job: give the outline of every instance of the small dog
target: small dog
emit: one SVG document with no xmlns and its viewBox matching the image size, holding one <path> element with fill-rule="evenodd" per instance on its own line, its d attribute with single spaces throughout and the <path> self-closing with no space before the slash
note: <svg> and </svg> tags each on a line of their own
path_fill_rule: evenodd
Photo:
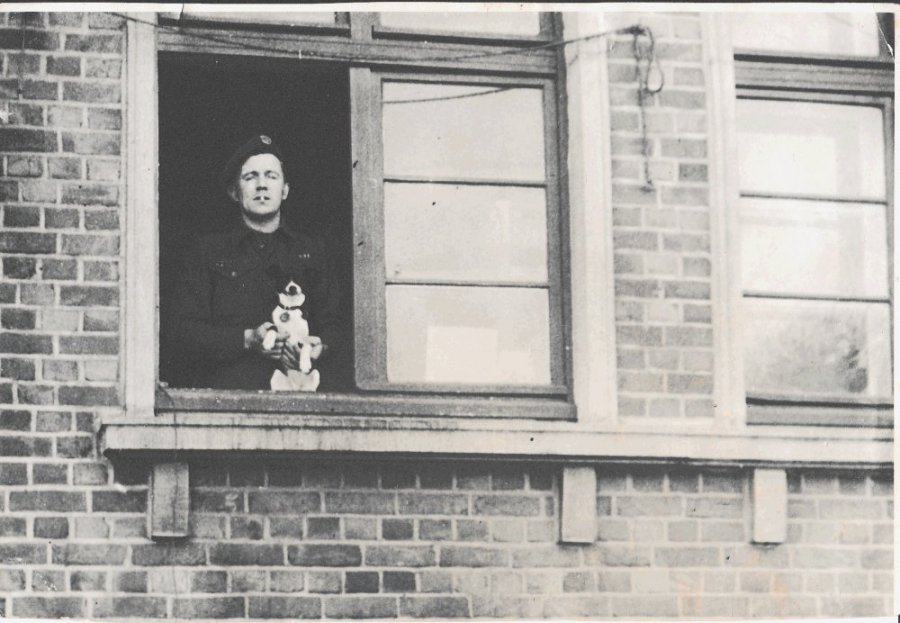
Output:
<svg viewBox="0 0 900 623">
<path fill-rule="evenodd" d="M 270 328 L 263 341 L 263 347 L 269 350 L 274 346 L 278 331 L 288 333 L 287 343 L 298 345 L 300 353 L 299 364 L 300 370 L 288 370 L 286 374 L 277 368 L 269 381 L 271 389 L 279 391 L 316 391 L 320 381 L 319 371 L 312 368 L 311 351 L 313 346 L 310 340 L 308 323 L 304 318 L 300 308 L 305 301 L 305 296 L 296 281 L 288 275 L 283 275 L 278 267 L 272 267 L 269 272 L 277 279 L 279 304 L 272 311 L 272 321 L 275 326 Z"/>
</svg>

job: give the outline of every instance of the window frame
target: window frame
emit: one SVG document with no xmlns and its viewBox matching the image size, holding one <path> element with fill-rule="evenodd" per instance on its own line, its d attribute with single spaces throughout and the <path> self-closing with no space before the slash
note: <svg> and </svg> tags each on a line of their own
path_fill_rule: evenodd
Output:
<svg viewBox="0 0 900 623">
<path fill-rule="evenodd" d="M 845 55 L 821 53 L 805 53 L 751 48 L 733 47 L 735 60 L 756 60 L 766 62 L 793 62 L 801 59 L 804 64 L 820 62 L 827 65 L 862 66 L 872 66 L 876 67 L 882 64 L 892 64 L 893 55 L 884 35 L 879 40 L 879 52 L 878 56 L 852 55 Z M 889 29 L 892 37 L 894 37 L 893 20 L 893 13 L 876 13 L 879 28 L 883 32 Z"/>
<path fill-rule="evenodd" d="M 893 63 L 882 37 L 879 57 L 833 56 L 818 54 L 781 53 L 746 49 L 735 49 L 728 43 L 733 71 L 729 99 L 733 110 L 738 99 L 750 99 L 829 103 L 878 107 L 882 112 L 884 139 L 885 201 L 872 202 L 886 207 L 888 300 L 872 301 L 890 304 L 891 330 L 893 335 L 893 313 L 896 303 L 894 292 L 894 242 L 893 234 L 894 212 L 894 154 L 894 70 Z M 746 391 L 742 377 L 739 382 L 744 423 L 748 425 L 892 428 L 894 397 L 843 397 L 814 395 L 798 396 Z M 745 295 L 740 276 L 740 224 L 737 216 L 732 214 L 728 246 L 730 251 L 727 262 L 732 300 L 739 316 L 742 312 Z M 736 209 L 742 196 L 735 171 L 729 175 L 729 199 Z M 729 337 L 734 342 L 733 357 L 742 357 L 743 331 L 732 324 Z M 736 135 L 735 115 L 732 111 L 729 133 Z M 743 377 L 743 361 L 736 368 Z M 892 352 L 891 373 L 896 365 Z M 736 138 L 730 137 L 729 142 L 736 146 Z M 818 197 L 803 195 L 803 199 L 814 199 Z M 824 300 L 837 300 L 842 297 L 829 297 Z M 735 146 L 731 155 L 737 155 Z"/>
<path fill-rule="evenodd" d="M 501 42 L 505 45 L 532 44 L 542 41 L 549 41 L 559 30 L 556 25 L 557 21 L 548 12 L 541 12 L 539 18 L 539 33 L 533 36 L 498 33 L 491 34 L 462 31 L 449 31 L 434 29 L 412 29 L 382 25 L 380 17 L 382 13 L 376 13 L 374 20 L 371 25 L 371 31 L 373 39 L 399 39 L 456 42 Z"/>
<path fill-rule="evenodd" d="M 510 47 L 510 42 L 504 38 L 491 38 L 487 44 L 483 38 L 465 39 L 451 37 L 432 42 L 410 33 L 381 40 L 372 39 L 376 13 L 354 13 L 348 14 L 347 26 L 289 26 L 265 24 L 246 24 L 215 22 L 198 22 L 180 23 L 176 20 L 161 19 L 155 50 L 172 52 L 251 55 L 346 62 L 349 55 L 358 60 L 350 62 L 355 66 L 363 64 L 371 67 L 431 69 L 436 71 L 453 70 L 493 73 L 499 75 L 538 75 L 553 77 L 564 73 L 559 51 L 551 48 L 498 55 L 493 55 L 499 47 Z M 525 44 L 541 43 L 539 39 L 529 40 Z"/>
<path fill-rule="evenodd" d="M 176 389 L 157 382 L 154 401 L 160 411 L 242 412 L 355 413 L 382 415 L 420 415 L 448 417 L 486 417 L 575 420 L 576 412 L 573 399 L 570 326 L 566 321 L 569 295 L 566 284 L 564 222 L 568 218 L 562 188 L 564 177 L 564 116 L 558 109 L 564 107 L 565 68 L 558 50 L 548 49 L 529 53 L 476 57 L 512 45 L 508 37 L 440 37 L 440 45 L 428 44 L 421 32 L 393 32 L 389 42 L 374 42 L 378 20 L 376 13 L 337 14 L 336 27 L 208 22 L 174 23 L 162 17 L 156 51 L 235 54 L 260 53 L 263 46 L 297 46 L 311 50 L 310 58 L 352 54 L 364 57 L 350 66 L 350 94 L 351 158 L 362 165 L 353 167 L 354 305 L 353 331 L 356 390 L 349 393 L 317 394 L 254 394 L 244 402 L 227 392 L 220 396 L 200 388 Z M 544 185 L 547 198 L 549 321 L 552 382 L 547 386 L 522 385 L 390 384 L 370 382 L 376 370 L 385 368 L 384 287 L 373 289 L 372 260 L 382 267 L 384 249 L 382 188 L 373 188 L 368 176 L 380 167 L 380 90 L 373 92 L 373 85 L 386 77 L 410 81 L 457 82 L 541 86 L 543 94 L 546 175 Z M 556 19 L 544 13 L 540 37 L 522 38 L 523 45 L 537 43 L 557 32 Z M 381 302 L 374 310 L 363 302 L 374 297 Z M 445 59 L 473 55 L 477 58 Z"/>
<path fill-rule="evenodd" d="M 220 11 L 206 12 L 206 18 L 197 17 L 199 12 L 189 12 L 185 13 L 173 11 L 160 13 L 160 25 L 191 26 L 201 28 L 226 28 L 230 29 L 298 33 L 348 35 L 350 27 L 349 13 L 343 12 L 333 12 L 334 18 L 331 24 L 316 22 L 291 22 L 238 20 L 231 14 L 236 13 L 246 13 L 242 11 L 234 12 L 226 12 L 231 16 L 223 19 L 215 17 Z M 265 11 L 248 11 L 246 15 L 258 15 L 266 13 Z M 183 20 L 186 16 L 188 21 Z"/>
<path fill-rule="evenodd" d="M 363 137 L 353 145 L 361 149 L 354 157 L 354 234 L 355 245 L 354 270 L 354 294 L 363 294 L 355 298 L 355 346 L 357 355 L 364 353 L 356 368 L 356 384 L 361 390 L 419 393 L 462 393 L 480 395 L 521 395 L 569 397 L 570 366 L 566 355 L 570 332 L 563 311 L 563 301 L 566 295 L 562 266 L 568 254 L 560 225 L 568 216 L 560 196 L 559 119 L 556 108 L 557 85 L 555 80 L 535 77 L 501 77 L 457 74 L 407 73 L 351 68 L 351 97 L 367 100 L 351 102 L 353 132 Z M 384 241 L 383 183 L 391 181 L 451 183 L 456 182 L 468 185 L 523 186 L 544 188 L 546 198 L 549 346 L 551 381 L 549 385 L 483 385 L 408 383 L 389 382 L 385 372 L 387 364 L 385 290 L 388 284 L 384 272 L 384 244 L 365 244 L 372 239 Z M 541 88 L 543 103 L 545 182 L 509 181 L 434 178 L 430 180 L 384 175 L 382 141 L 382 84 L 387 81 L 444 84 L 478 84 L 511 87 Z"/>
</svg>

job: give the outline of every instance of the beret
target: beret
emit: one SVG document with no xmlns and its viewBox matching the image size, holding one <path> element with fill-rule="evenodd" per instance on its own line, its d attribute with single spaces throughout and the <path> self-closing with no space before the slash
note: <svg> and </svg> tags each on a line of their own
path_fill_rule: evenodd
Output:
<svg viewBox="0 0 900 623">
<path fill-rule="evenodd" d="M 219 176 L 219 180 L 223 187 L 226 187 L 235 180 L 242 166 L 250 157 L 261 154 L 268 153 L 275 155 L 280 161 L 284 162 L 284 158 L 281 151 L 271 138 L 266 135 L 255 135 L 238 148 L 231 156 L 223 168 Z"/>
</svg>

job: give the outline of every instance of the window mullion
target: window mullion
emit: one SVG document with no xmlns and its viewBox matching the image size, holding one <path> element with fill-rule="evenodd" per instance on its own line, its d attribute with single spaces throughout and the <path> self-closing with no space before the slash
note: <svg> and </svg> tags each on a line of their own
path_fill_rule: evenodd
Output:
<svg viewBox="0 0 900 623">
<path fill-rule="evenodd" d="M 565 356 L 566 332 L 564 320 L 562 276 L 562 223 L 566 221 L 561 215 L 560 180 L 559 145 L 557 109 L 557 91 L 554 85 L 548 85 L 543 89 L 544 113 L 545 176 L 547 187 L 547 253 L 549 288 L 550 351 L 551 379 L 553 383 L 563 385 L 569 375 Z"/>
<path fill-rule="evenodd" d="M 355 41 L 372 41 L 372 36 L 373 27 L 377 22 L 377 14 L 369 12 L 352 12 L 348 14 L 351 32 L 351 39 Z"/>
<path fill-rule="evenodd" d="M 353 194 L 354 304 L 356 382 L 360 388 L 368 389 L 386 384 L 386 366 L 384 248 L 383 190 L 382 186 L 383 166 L 381 153 L 382 139 L 380 78 L 367 68 L 354 67 L 350 69 L 351 123 L 351 139 Z"/>
</svg>

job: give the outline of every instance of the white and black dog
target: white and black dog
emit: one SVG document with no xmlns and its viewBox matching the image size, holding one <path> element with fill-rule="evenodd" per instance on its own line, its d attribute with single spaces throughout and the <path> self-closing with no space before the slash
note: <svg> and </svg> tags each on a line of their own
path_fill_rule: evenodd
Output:
<svg viewBox="0 0 900 623">
<path fill-rule="evenodd" d="M 299 345 L 299 370 L 288 370 L 286 374 L 277 368 L 270 379 L 270 389 L 281 391 L 316 391 L 320 381 L 319 371 L 312 368 L 311 352 L 314 345 L 310 339 L 308 322 L 304 318 L 301 308 L 306 298 L 298 284 L 291 275 L 283 273 L 278 266 L 272 266 L 267 272 L 276 280 L 279 303 L 272 312 L 272 321 L 275 326 L 270 328 L 263 341 L 263 347 L 269 350 L 274 346 L 278 331 L 288 334 L 287 343 Z"/>
</svg>

